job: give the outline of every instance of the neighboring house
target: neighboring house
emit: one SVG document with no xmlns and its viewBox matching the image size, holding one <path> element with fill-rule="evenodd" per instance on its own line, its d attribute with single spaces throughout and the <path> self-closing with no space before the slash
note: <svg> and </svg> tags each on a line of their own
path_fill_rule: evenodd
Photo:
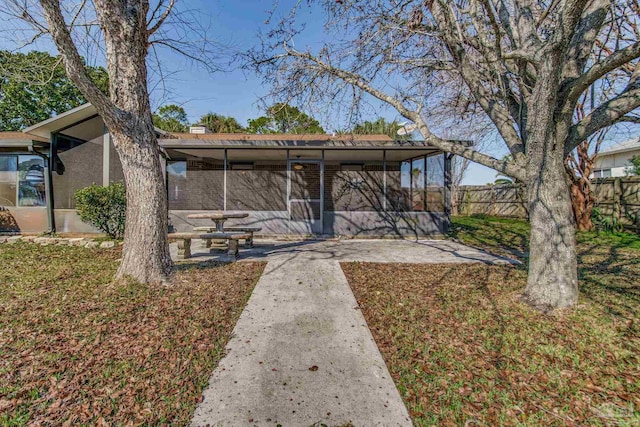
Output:
<svg viewBox="0 0 640 427">
<path fill-rule="evenodd" d="M 431 236 L 446 233 L 450 223 L 450 198 L 445 171 L 449 170 L 451 156 L 421 141 L 395 141 L 384 135 L 363 135 L 357 136 L 212 134 L 203 129 L 193 129 L 194 133 L 170 134 L 159 131 L 159 142 L 165 171 L 171 227 L 178 231 L 190 230 L 196 225 L 210 225 L 206 222 L 186 219 L 190 213 L 220 210 L 249 212 L 249 217 L 241 223 L 261 226 L 263 234 L 375 236 Z M 103 122 L 92 105 L 86 104 L 25 129 L 23 133 L 0 133 L 0 206 L 13 215 L 20 231 L 90 232 L 95 230 L 80 220 L 75 210 L 74 192 L 94 183 L 105 185 L 123 179 L 121 164 Z"/>
<path fill-rule="evenodd" d="M 627 176 L 631 158 L 635 155 L 640 156 L 640 136 L 612 146 L 600 152 L 597 156 L 595 161 L 594 170 L 590 178 L 597 178 L 620 177 Z"/>
</svg>

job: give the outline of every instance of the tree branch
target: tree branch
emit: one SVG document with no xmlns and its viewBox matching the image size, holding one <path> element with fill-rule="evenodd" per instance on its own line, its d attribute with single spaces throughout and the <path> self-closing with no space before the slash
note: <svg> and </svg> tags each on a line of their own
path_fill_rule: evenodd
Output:
<svg viewBox="0 0 640 427">
<path fill-rule="evenodd" d="M 524 170 L 515 163 L 505 160 L 500 160 L 477 151 L 457 142 L 443 139 L 433 134 L 421 116 L 419 110 L 415 111 L 408 108 L 399 100 L 394 97 L 375 88 L 361 76 L 356 74 L 333 66 L 308 53 L 304 53 L 284 47 L 288 56 L 304 60 L 315 64 L 316 69 L 323 73 L 336 77 L 353 86 L 394 107 L 403 117 L 414 122 L 423 136 L 426 142 L 448 152 L 456 154 L 516 178 L 524 180 Z"/>
<path fill-rule="evenodd" d="M 569 133 L 565 147 L 565 152 L 568 153 L 576 147 L 576 146 L 599 130 L 612 125 L 625 117 L 631 117 L 626 115 L 640 106 L 640 70 L 638 66 L 634 73 L 634 77 L 625 90 L 619 95 L 602 104 L 579 122 L 574 125 L 570 128 Z"/>
<path fill-rule="evenodd" d="M 154 25 L 147 31 L 148 37 L 154 34 L 163 24 L 167 18 L 170 14 L 175 4 L 175 0 L 170 0 L 170 2 L 163 13 L 158 19 Z M 162 2 L 158 3 L 158 8 L 161 6 Z M 150 25 L 151 21 L 147 24 Z M 154 13 L 155 16 L 155 10 Z"/>
<path fill-rule="evenodd" d="M 620 50 L 616 51 L 601 61 L 595 64 L 567 87 L 563 96 L 567 97 L 567 102 L 575 102 L 578 98 L 589 86 L 608 73 L 640 56 L 640 42 L 636 42 Z"/>
<path fill-rule="evenodd" d="M 64 63 L 67 74 L 86 97 L 98 110 L 103 117 L 110 118 L 117 109 L 109 99 L 97 86 L 91 79 L 88 73 L 83 60 L 76 48 L 68 28 L 61 11 L 59 1 L 55 0 L 40 0 L 43 10 L 45 18 L 48 24 L 48 30 L 59 51 Z"/>
<path fill-rule="evenodd" d="M 453 29 L 457 21 L 450 8 L 442 5 L 440 1 L 435 1 L 432 7 L 432 14 L 439 28 L 443 35 L 443 39 L 448 49 L 458 66 L 464 80 L 478 103 L 493 122 L 517 162 L 524 152 L 524 145 L 510 119 L 508 110 L 495 99 L 494 95 L 487 89 L 478 70 L 470 61 L 464 48 L 464 43 L 459 40 L 462 35 L 456 35 Z M 501 87 L 501 82 L 492 81 L 492 86 Z"/>
<path fill-rule="evenodd" d="M 629 123 L 640 124 L 640 117 L 634 116 L 630 116 L 626 115 L 617 120 L 619 121 L 617 122 L 625 122 Z"/>
</svg>

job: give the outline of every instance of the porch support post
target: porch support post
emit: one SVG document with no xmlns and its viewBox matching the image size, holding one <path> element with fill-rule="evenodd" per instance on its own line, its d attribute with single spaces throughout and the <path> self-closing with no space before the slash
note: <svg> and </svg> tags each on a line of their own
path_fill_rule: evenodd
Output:
<svg viewBox="0 0 640 427">
<path fill-rule="evenodd" d="M 52 234 L 56 232 L 55 214 L 55 201 L 54 196 L 53 175 L 53 171 L 56 169 L 55 164 L 55 160 L 57 157 L 57 153 L 58 133 L 55 132 L 51 134 L 49 150 L 47 174 L 47 194 L 48 198 L 47 202 L 49 207 L 49 230 Z"/>
<path fill-rule="evenodd" d="M 321 234 L 324 234 L 324 176 L 324 164 L 325 150 L 321 150 L 320 174 L 320 224 Z"/>
<path fill-rule="evenodd" d="M 427 155 L 425 155 L 423 159 L 424 159 L 423 170 L 423 189 L 422 187 L 423 195 L 423 209 L 426 213 L 427 209 L 427 176 L 428 178 L 427 169 Z"/>
<path fill-rule="evenodd" d="M 223 171 L 223 210 L 227 211 L 227 179 L 228 159 L 228 155 L 226 147 L 224 150 Z"/>
<path fill-rule="evenodd" d="M 287 229 L 290 234 L 291 218 L 290 205 L 291 183 L 291 175 L 290 154 L 290 150 L 286 148 L 286 155 L 287 165 L 286 178 L 287 176 L 286 182 L 287 186 L 286 191 L 287 218 Z"/>
<path fill-rule="evenodd" d="M 453 153 L 444 153 L 444 198 L 445 204 L 446 226 L 446 230 L 442 230 L 445 232 L 448 232 L 450 227 L 451 222 L 452 206 L 452 186 L 453 182 L 452 169 L 452 162 L 454 155 Z"/>
<path fill-rule="evenodd" d="M 387 150 L 383 150 L 383 211 L 387 213 L 387 167 L 386 154 Z"/>
<path fill-rule="evenodd" d="M 110 134 L 107 127 L 103 125 L 103 165 L 102 178 L 103 186 L 107 187 L 110 183 L 110 149 L 111 141 Z"/>
<path fill-rule="evenodd" d="M 55 220 L 53 207 L 52 202 L 53 201 L 52 196 L 53 190 L 51 169 L 49 159 L 47 156 L 42 156 L 43 161 L 45 164 L 45 197 L 47 208 L 48 230 L 51 234 L 55 232 Z"/>
<path fill-rule="evenodd" d="M 413 195 L 413 162 L 414 158 L 408 159 L 409 163 L 409 173 L 410 181 L 409 202 L 409 207 L 410 211 L 413 211 L 413 200 L 414 202 Z"/>
</svg>

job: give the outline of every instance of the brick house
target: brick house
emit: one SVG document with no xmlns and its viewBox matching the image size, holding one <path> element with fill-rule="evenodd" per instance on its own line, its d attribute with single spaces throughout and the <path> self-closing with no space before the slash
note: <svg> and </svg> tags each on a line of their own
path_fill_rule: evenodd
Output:
<svg viewBox="0 0 640 427">
<path fill-rule="evenodd" d="M 248 212 L 250 217 L 236 223 L 262 226 L 262 234 L 373 236 L 431 236 L 444 234 L 449 228 L 450 194 L 448 183 L 451 156 L 421 141 L 395 141 L 385 135 L 275 135 L 213 134 L 197 127 L 184 134 L 171 134 L 159 131 L 159 140 L 166 177 L 170 224 L 177 231 L 185 231 L 208 222 L 187 219 L 187 214 L 217 210 Z M 11 226 L 5 219 L 4 231 L 40 232 L 50 230 L 61 232 L 89 232 L 94 230 L 77 218 L 73 196 L 76 191 L 94 183 L 105 185 L 123 179 L 121 165 L 104 124 L 93 106 L 86 104 L 25 129 L 23 133 L 0 133 L 0 206 L 13 217 Z M 4 226 L 0 217 L 0 232 Z"/>
</svg>

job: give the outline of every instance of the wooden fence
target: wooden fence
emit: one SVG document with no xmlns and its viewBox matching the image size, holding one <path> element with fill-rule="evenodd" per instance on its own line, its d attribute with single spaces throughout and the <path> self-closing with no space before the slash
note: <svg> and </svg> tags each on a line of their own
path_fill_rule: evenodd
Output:
<svg viewBox="0 0 640 427">
<path fill-rule="evenodd" d="M 454 195 L 454 205 L 459 215 L 482 214 L 518 218 L 526 218 L 527 214 L 525 194 L 522 185 L 506 184 L 508 185 L 460 186 Z M 631 177 L 594 179 L 592 185 L 596 198 L 596 206 L 602 217 L 614 220 L 629 229 L 640 231 L 640 175 Z"/>
<path fill-rule="evenodd" d="M 485 214 L 487 215 L 520 218 L 527 218 L 527 213 L 524 195 L 524 188 L 520 185 L 507 184 L 505 185 L 465 186 L 460 186 L 454 194 L 454 213 L 461 215 Z"/>
</svg>

